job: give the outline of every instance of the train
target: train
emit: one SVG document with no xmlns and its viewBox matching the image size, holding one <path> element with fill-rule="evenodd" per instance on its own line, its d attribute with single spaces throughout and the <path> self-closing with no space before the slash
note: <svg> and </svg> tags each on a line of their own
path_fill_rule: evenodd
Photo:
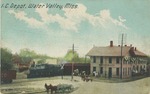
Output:
<svg viewBox="0 0 150 94">
<path fill-rule="evenodd" d="M 64 66 L 64 71 L 63 69 L 64 75 L 68 75 L 72 74 L 72 66 L 73 68 L 74 71 L 73 72 L 75 73 L 76 70 L 78 70 L 78 74 L 74 74 L 75 75 L 77 75 L 83 72 L 84 71 L 86 75 L 89 75 L 90 73 L 90 63 L 75 63 L 72 65 L 72 63 L 66 63 Z"/>
<path fill-rule="evenodd" d="M 4 83 L 12 83 L 13 79 L 16 79 L 16 70 L 4 70 L 0 72 L 1 81 L 2 85 Z"/>
<path fill-rule="evenodd" d="M 44 77 L 49 77 L 56 76 L 60 75 L 60 72 L 61 70 L 59 65 L 47 64 L 39 64 L 35 65 L 33 68 L 33 66 L 29 68 L 29 74 L 27 74 L 27 78 L 31 78 Z"/>
<path fill-rule="evenodd" d="M 38 64 L 29 68 L 29 73 L 27 74 L 27 78 L 31 78 L 46 77 L 60 76 L 63 75 L 72 75 L 72 67 L 73 65 L 73 70 L 78 70 L 79 74 L 80 73 L 83 71 L 85 71 L 85 72 L 88 76 L 90 73 L 90 64 L 88 63 L 74 63 L 72 66 L 72 63 L 68 63 L 64 64 L 63 69 L 62 66 L 58 65 L 50 64 Z"/>
</svg>

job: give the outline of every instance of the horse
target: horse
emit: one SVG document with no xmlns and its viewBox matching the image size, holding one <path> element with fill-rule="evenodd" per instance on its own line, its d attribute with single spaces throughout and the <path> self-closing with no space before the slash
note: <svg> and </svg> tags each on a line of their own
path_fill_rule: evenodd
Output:
<svg viewBox="0 0 150 94">
<path fill-rule="evenodd" d="M 50 87 L 51 86 L 48 86 L 45 82 L 45 87 L 48 94 Z"/>
<path fill-rule="evenodd" d="M 55 91 L 55 94 L 57 90 L 57 86 L 52 86 L 50 83 L 49 87 L 45 82 L 45 87 L 47 91 L 47 93 L 49 93 L 49 89 L 51 89 L 51 94 L 53 94 L 53 91 Z"/>
<path fill-rule="evenodd" d="M 51 90 L 51 94 L 53 94 L 53 92 L 54 90 L 56 94 L 57 89 L 57 86 L 53 86 L 50 84 L 49 86 Z"/>
</svg>

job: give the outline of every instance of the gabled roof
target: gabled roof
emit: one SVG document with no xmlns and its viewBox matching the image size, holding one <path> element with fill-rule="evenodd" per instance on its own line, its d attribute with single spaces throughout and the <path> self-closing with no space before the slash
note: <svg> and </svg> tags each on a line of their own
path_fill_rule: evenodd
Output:
<svg viewBox="0 0 150 94">
<path fill-rule="evenodd" d="M 121 56 L 121 47 L 119 46 L 107 46 L 105 47 L 93 47 L 87 54 L 87 56 Z M 122 56 L 126 56 L 127 54 L 135 56 L 147 56 L 145 54 L 137 50 L 135 52 L 134 47 L 128 46 L 123 46 L 122 52 Z"/>
<path fill-rule="evenodd" d="M 140 51 L 136 50 L 133 49 L 135 48 L 131 48 L 131 50 L 130 54 L 133 56 L 147 56 L 147 55 Z M 133 54 L 131 54 L 132 51 Z"/>
</svg>

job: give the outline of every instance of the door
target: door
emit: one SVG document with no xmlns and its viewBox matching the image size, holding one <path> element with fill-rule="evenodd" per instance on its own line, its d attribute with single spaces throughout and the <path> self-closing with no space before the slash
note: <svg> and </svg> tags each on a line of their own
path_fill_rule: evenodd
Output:
<svg viewBox="0 0 150 94">
<path fill-rule="evenodd" d="M 112 68 L 109 68 L 108 75 L 109 78 L 113 77 L 112 76 Z"/>
</svg>

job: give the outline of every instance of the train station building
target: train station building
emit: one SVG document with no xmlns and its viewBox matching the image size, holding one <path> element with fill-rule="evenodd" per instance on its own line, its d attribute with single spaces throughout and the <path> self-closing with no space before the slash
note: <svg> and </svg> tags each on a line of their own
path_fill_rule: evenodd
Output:
<svg viewBox="0 0 150 94">
<path fill-rule="evenodd" d="M 131 46 L 133 45 L 127 46 L 128 45 L 120 46 L 121 45 L 115 46 L 113 45 L 113 41 L 110 41 L 110 45 L 105 47 L 98 47 L 94 46 L 87 54 L 87 56 L 89 56 L 91 60 L 90 67 L 90 71 L 91 73 L 96 72 L 101 76 L 108 78 L 129 78 L 135 75 L 141 75 L 145 73 L 147 69 L 147 55 L 140 51 L 135 47 Z"/>
</svg>

